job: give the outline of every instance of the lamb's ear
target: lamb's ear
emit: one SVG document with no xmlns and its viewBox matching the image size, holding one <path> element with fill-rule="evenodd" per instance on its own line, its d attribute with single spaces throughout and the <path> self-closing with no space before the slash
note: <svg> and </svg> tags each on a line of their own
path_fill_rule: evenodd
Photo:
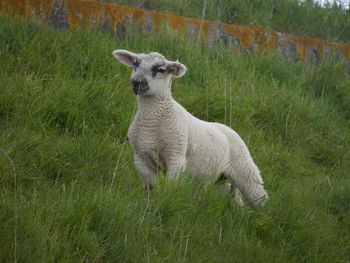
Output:
<svg viewBox="0 0 350 263">
<path fill-rule="evenodd" d="M 126 50 L 115 50 L 111 53 L 123 64 L 131 67 L 135 66 L 137 67 L 140 63 L 140 61 L 138 55 L 133 53 Z"/>
<path fill-rule="evenodd" d="M 186 66 L 177 61 L 175 62 L 169 61 L 167 64 L 167 68 L 168 72 L 172 74 L 176 77 L 181 77 L 185 74 L 187 70 Z"/>
</svg>

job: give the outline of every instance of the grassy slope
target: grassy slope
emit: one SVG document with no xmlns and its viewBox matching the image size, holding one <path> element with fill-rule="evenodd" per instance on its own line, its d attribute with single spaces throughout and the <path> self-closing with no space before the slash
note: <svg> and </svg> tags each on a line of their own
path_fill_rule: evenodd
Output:
<svg viewBox="0 0 350 263">
<path fill-rule="evenodd" d="M 228 0 L 179 0 L 175 1 L 169 0 L 101 0 L 106 2 L 148 9 L 201 19 L 201 18 L 214 21 L 220 21 L 231 24 L 255 25 L 273 29 L 281 32 L 335 41 L 340 41 L 350 43 L 350 9 L 346 10 L 338 4 L 327 4 L 323 7 L 313 0 L 307 0 L 303 1 L 297 0 Z"/>
<path fill-rule="evenodd" d="M 333 67 L 326 63 L 317 69 L 305 69 L 299 65 L 290 65 L 271 55 L 259 57 L 253 55 L 237 56 L 221 47 L 210 50 L 198 43 L 164 33 L 147 37 L 135 33 L 122 40 L 111 36 L 85 31 L 55 31 L 30 22 L 21 22 L 0 16 L 0 93 L 0 178 L 1 182 L 0 201 L 0 262 L 253 262 L 345 262 L 350 259 L 350 178 L 349 77 L 345 76 L 341 65 Z M 170 59 L 178 59 L 189 67 L 188 73 L 181 79 L 173 82 L 173 96 L 192 113 L 200 118 L 226 123 L 235 129 L 248 144 L 254 158 L 262 172 L 271 200 L 261 211 L 252 211 L 247 207 L 240 209 L 216 186 L 205 187 L 185 177 L 179 184 L 169 184 L 160 179 L 152 198 L 148 198 L 134 168 L 130 146 L 125 140 L 127 129 L 136 106 L 136 100 L 129 88 L 130 70 L 118 63 L 111 55 L 111 50 L 122 47 L 137 52 L 159 51 Z"/>
</svg>

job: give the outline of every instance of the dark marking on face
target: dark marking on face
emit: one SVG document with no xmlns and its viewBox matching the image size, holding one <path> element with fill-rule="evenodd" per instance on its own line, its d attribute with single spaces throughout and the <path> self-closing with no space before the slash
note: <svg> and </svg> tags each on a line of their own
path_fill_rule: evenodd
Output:
<svg viewBox="0 0 350 263">
<path fill-rule="evenodd" d="M 141 63 L 140 59 L 135 58 L 137 59 L 133 60 L 133 65 L 135 68 L 139 66 Z"/>
<path fill-rule="evenodd" d="M 157 64 L 153 65 L 151 69 L 152 73 L 152 77 L 154 77 L 158 74 L 156 73 L 162 73 L 166 72 L 166 68 L 164 63 L 162 64 Z"/>
</svg>

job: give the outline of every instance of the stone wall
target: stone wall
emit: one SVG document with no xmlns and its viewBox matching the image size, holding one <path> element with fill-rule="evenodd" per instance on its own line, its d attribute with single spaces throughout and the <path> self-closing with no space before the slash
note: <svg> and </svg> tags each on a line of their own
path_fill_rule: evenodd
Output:
<svg viewBox="0 0 350 263">
<path fill-rule="evenodd" d="M 104 3 L 92 0 L 0 0 L 0 12 L 5 13 L 11 13 L 29 16 L 35 16 L 43 23 L 55 28 L 62 29 L 85 26 L 89 26 L 104 31 L 112 31 L 122 37 L 125 33 L 128 27 L 136 27 L 145 32 L 158 32 L 163 24 L 168 24 L 172 30 L 181 32 L 195 39 L 200 39 L 206 42 L 210 47 L 218 43 L 222 43 L 240 52 L 250 51 L 256 49 L 269 51 L 274 50 L 281 54 L 284 58 L 293 63 L 299 59 L 312 64 L 318 64 L 322 58 L 332 55 L 339 59 L 345 59 L 350 62 L 350 45 L 342 44 L 280 33 L 275 31 L 253 26 L 241 26 L 188 18 L 169 14 Z"/>
</svg>

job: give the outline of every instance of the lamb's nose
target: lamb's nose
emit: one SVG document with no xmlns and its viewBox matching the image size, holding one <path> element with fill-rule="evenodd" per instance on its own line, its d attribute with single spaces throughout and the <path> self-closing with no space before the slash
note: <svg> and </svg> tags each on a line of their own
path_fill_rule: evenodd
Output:
<svg viewBox="0 0 350 263">
<path fill-rule="evenodd" d="M 138 88 L 141 86 L 141 82 L 143 81 L 133 80 L 132 81 L 132 87 L 134 88 Z"/>
<path fill-rule="evenodd" d="M 148 90 L 149 89 L 148 82 L 145 80 L 132 80 L 132 84 L 131 82 L 133 92 L 136 94 L 139 94 L 144 92 Z"/>
</svg>

